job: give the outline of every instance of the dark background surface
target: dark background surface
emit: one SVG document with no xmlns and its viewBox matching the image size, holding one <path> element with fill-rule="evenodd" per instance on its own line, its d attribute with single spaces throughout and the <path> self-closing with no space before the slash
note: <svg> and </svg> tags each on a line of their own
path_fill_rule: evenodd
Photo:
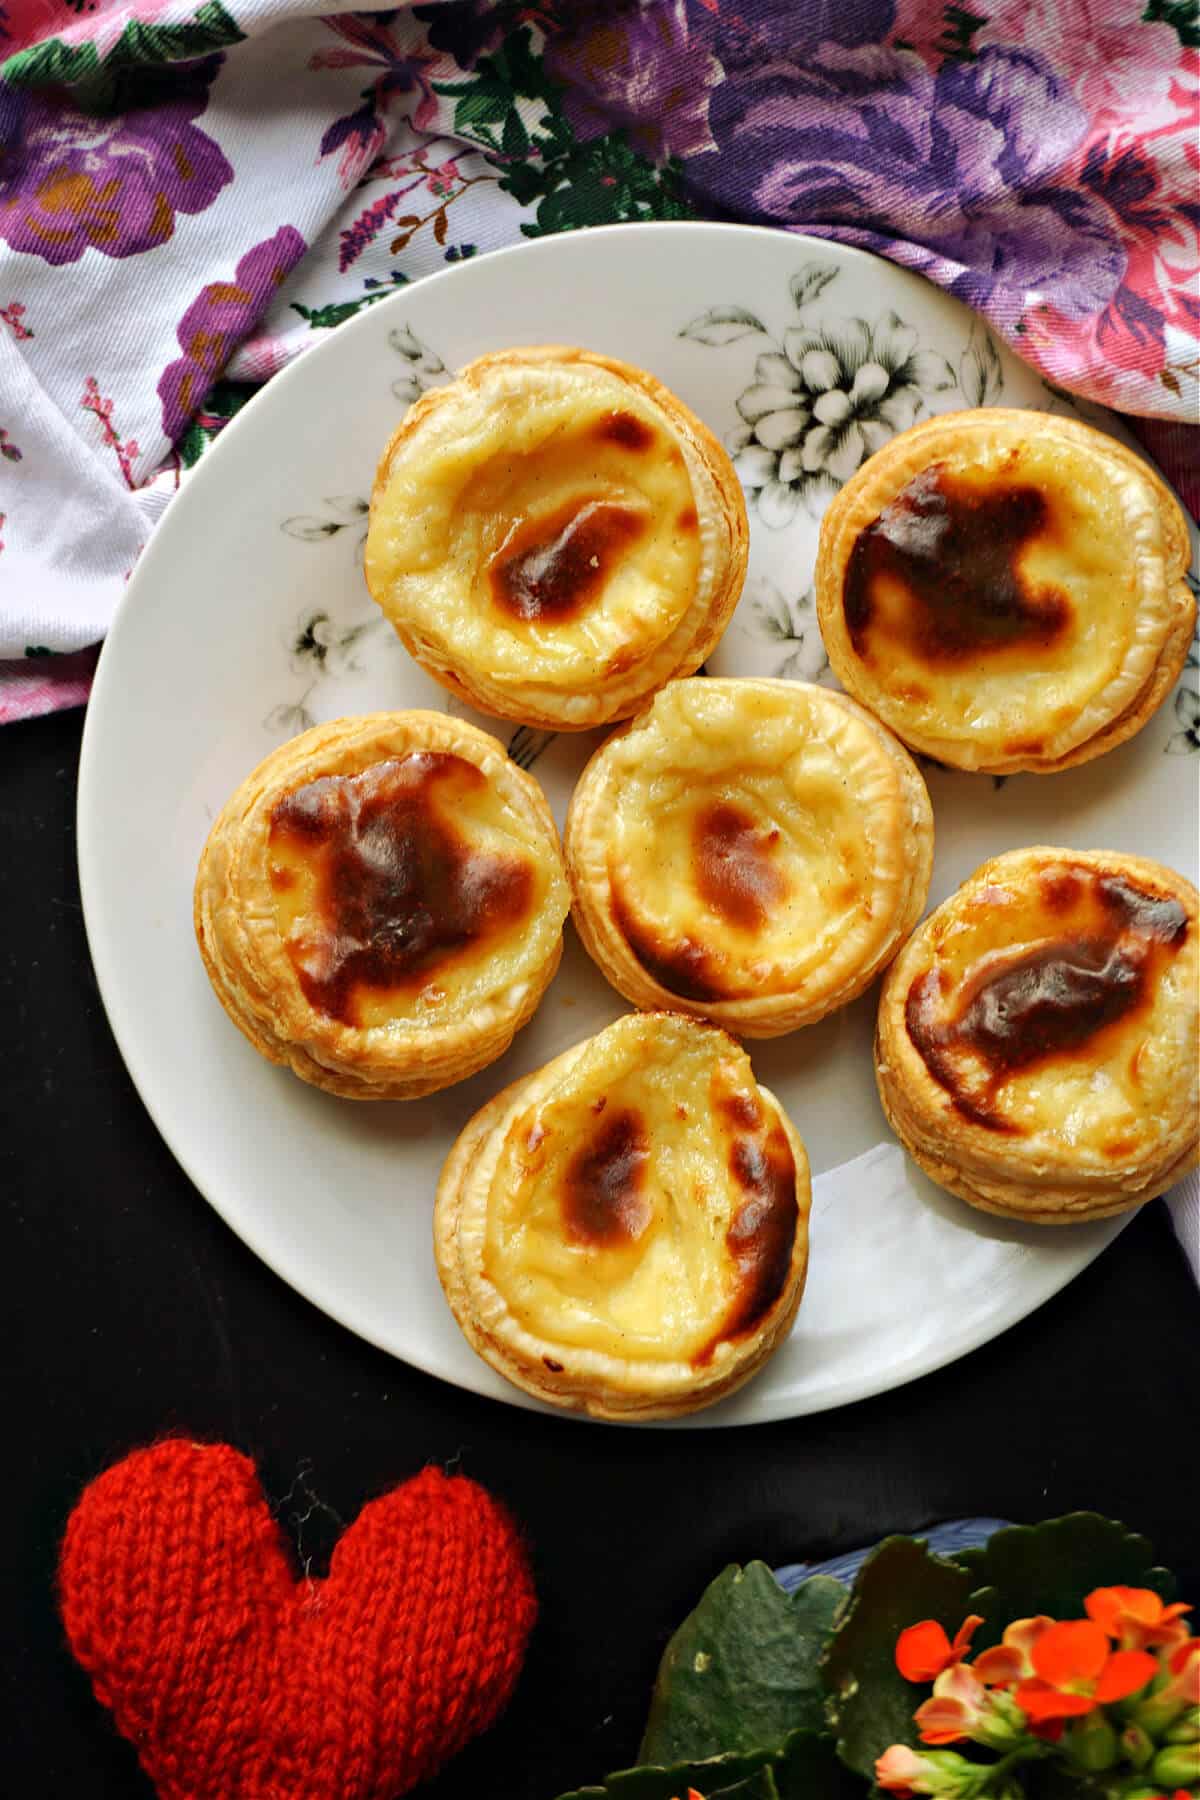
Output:
<svg viewBox="0 0 1200 1800">
<path fill-rule="evenodd" d="M 74 791 L 82 713 L 74 712 L 0 731 L 0 1013 L 5 1389 L 17 1414 L 5 1455 L 0 1724 L 5 1791 L 26 1800 L 139 1800 L 152 1792 L 65 1650 L 52 1599 L 57 1539 L 82 1485 L 131 1448 L 172 1429 L 229 1440 L 257 1459 L 266 1491 L 302 1552 L 320 1571 L 339 1529 L 365 1502 L 429 1462 L 456 1462 L 510 1504 L 532 1538 L 542 1613 L 518 1695 L 505 1719 L 424 1792 L 439 1800 L 544 1800 L 632 1759 L 662 1644 L 710 1578 L 729 1560 L 791 1561 L 855 1547 L 883 1534 L 975 1513 L 1028 1520 L 1091 1506 L 1144 1530 L 1191 1598 L 1200 1599 L 1198 1298 L 1162 1204 L 1151 1205 L 1086 1273 L 1029 1320 L 957 1364 L 895 1393 L 826 1415 L 732 1432 L 680 1432 L 590 1427 L 521 1412 L 444 1387 L 362 1343 L 290 1291 L 235 1238 L 178 1169 L 137 1099 L 110 1034 L 89 965 L 74 864 Z"/>
</svg>

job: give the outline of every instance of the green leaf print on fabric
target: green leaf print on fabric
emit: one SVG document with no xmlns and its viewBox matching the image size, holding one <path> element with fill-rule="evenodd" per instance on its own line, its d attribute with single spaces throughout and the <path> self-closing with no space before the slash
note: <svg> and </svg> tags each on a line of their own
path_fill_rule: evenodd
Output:
<svg viewBox="0 0 1200 1800">
<path fill-rule="evenodd" d="M 115 44 L 102 56 L 94 42 L 70 45 L 55 37 L 16 53 L 0 66 L 0 76 L 15 86 L 30 88 L 68 87 L 75 105 L 86 112 L 111 115 L 154 104 L 162 97 L 155 73 L 162 65 L 204 56 L 242 40 L 246 36 L 218 0 L 205 0 L 190 20 L 167 26 L 129 19 Z"/>
<path fill-rule="evenodd" d="M 1200 0 L 1149 0 L 1141 17 L 1144 23 L 1164 22 L 1175 30 L 1183 47 L 1190 48 L 1200 47 Z"/>
<path fill-rule="evenodd" d="M 694 210 L 684 195 L 679 164 L 673 160 L 658 169 L 630 148 L 620 133 L 591 141 L 540 170 L 524 167 L 539 180 L 533 194 L 528 194 L 528 183 L 521 192 L 502 177 L 500 184 L 527 205 L 540 190 L 544 195 L 537 206 L 535 223 L 521 223 L 522 234 L 533 237 L 610 222 L 688 219 Z"/>
<path fill-rule="evenodd" d="M 228 421 L 241 409 L 257 390 L 254 384 L 221 380 L 210 391 L 204 403 L 175 445 L 183 468 L 190 470 L 210 446 Z"/>
<path fill-rule="evenodd" d="M 374 290 L 351 300 L 310 308 L 298 302 L 291 302 L 291 310 L 295 312 L 313 329 L 328 329 L 336 326 L 407 284 L 408 277 L 397 271 L 393 271 L 390 281 Z"/>
<path fill-rule="evenodd" d="M 572 149 L 576 137 L 562 111 L 560 90 L 545 73 L 541 56 L 534 53 L 530 28 L 524 27 L 508 36 L 493 55 L 480 57 L 471 76 L 462 82 L 434 83 L 434 93 L 457 100 L 453 125 L 454 132 L 473 141 L 495 157 L 518 158 L 535 154 L 540 158 L 552 158 Z"/>
<path fill-rule="evenodd" d="M 673 158 L 658 166 L 630 146 L 623 129 L 580 143 L 563 107 L 563 89 L 547 73 L 528 26 L 509 35 L 493 55 L 480 56 L 468 80 L 434 85 L 436 93 L 456 100 L 453 131 L 478 145 L 499 173 L 499 186 L 522 206 L 534 209 L 534 220 L 521 223 L 524 236 L 535 237 L 596 224 L 653 219 L 683 219 L 694 215 L 683 193 L 680 162 Z"/>
</svg>

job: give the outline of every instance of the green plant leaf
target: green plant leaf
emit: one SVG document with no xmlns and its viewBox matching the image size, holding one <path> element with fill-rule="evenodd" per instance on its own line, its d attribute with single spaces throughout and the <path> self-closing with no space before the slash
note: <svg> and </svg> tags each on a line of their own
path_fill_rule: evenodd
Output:
<svg viewBox="0 0 1200 1800">
<path fill-rule="evenodd" d="M 1095 1513 L 1079 1512 L 1032 1526 L 1016 1526 L 997 1531 L 984 1547 L 954 1553 L 954 1561 L 968 1573 L 974 1586 L 990 1590 L 988 1607 L 976 1604 L 974 1594 L 966 1611 L 986 1612 L 986 1619 L 973 1644 L 973 1650 L 998 1641 L 1006 1623 L 1042 1613 L 1061 1620 L 1083 1618 L 1085 1596 L 1096 1587 L 1122 1585 L 1154 1589 L 1167 1601 L 1175 1596 L 1175 1581 L 1170 1571 L 1153 1565 L 1153 1550 L 1148 1540 Z"/>
<path fill-rule="evenodd" d="M 771 1760 L 771 1752 L 763 1750 L 747 1755 L 730 1755 L 675 1763 L 671 1766 L 641 1766 L 611 1773 L 600 1787 L 589 1787 L 561 1796 L 559 1800 L 591 1800 L 600 1795 L 605 1800 L 684 1800 L 689 1786 L 715 1800 L 715 1796 L 755 1773 Z"/>
<path fill-rule="evenodd" d="M 717 1790 L 706 1796 L 704 1800 L 782 1800 L 771 1769 L 765 1767 L 745 1780 L 730 1787 Z"/>
<path fill-rule="evenodd" d="M 828 1647 L 822 1665 L 840 1757 L 849 1768 L 871 1780 L 876 1759 L 892 1744 L 917 1744 L 913 1713 L 926 1691 L 904 1680 L 895 1665 L 895 1647 L 902 1629 L 923 1619 L 935 1619 L 952 1636 L 967 1614 L 972 1581 L 963 1567 L 929 1553 L 923 1541 L 905 1537 L 887 1538 L 863 1565 L 846 1609 Z"/>
<path fill-rule="evenodd" d="M 790 1734 L 772 1768 L 781 1800 L 863 1800 L 866 1790 L 861 1779 L 847 1768 L 838 1756 L 834 1737 L 827 1731 L 804 1729 Z"/>
<path fill-rule="evenodd" d="M 589 1787 L 561 1796 L 559 1800 L 683 1800 L 691 1788 L 708 1800 L 865 1800 L 865 1785 L 839 1762 L 831 1734 L 807 1729 L 791 1733 L 778 1754 L 763 1750 L 745 1755 L 736 1754 L 679 1763 L 670 1767 L 646 1766 L 611 1773 L 601 1786 Z"/>
<path fill-rule="evenodd" d="M 816 1576 L 789 1597 L 764 1563 L 754 1562 L 743 1568 L 731 1564 L 710 1586 L 670 1640 L 662 1658 L 639 1755 L 644 1763 L 668 1764 L 682 1758 L 777 1747 L 794 1727 L 824 1727 L 824 1697 L 818 1663 L 846 1594 L 840 1583 Z"/>
</svg>

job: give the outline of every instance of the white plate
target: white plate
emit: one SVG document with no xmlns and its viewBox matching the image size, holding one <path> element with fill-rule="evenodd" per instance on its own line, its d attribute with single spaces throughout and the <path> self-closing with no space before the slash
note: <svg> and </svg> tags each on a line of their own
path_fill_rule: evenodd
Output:
<svg viewBox="0 0 1200 1800">
<path fill-rule="evenodd" d="M 211 992 L 191 935 L 191 885 L 211 819 L 234 786 L 277 742 L 314 721 L 377 708 L 454 705 L 410 660 L 368 600 L 360 568 L 365 506 L 378 453 L 413 395 L 480 352 L 520 342 L 578 342 L 653 370 L 731 443 L 759 356 L 823 351 L 808 367 L 848 388 L 856 362 L 879 362 L 889 387 L 863 414 L 896 426 L 923 412 L 994 402 L 1070 409 L 959 304 L 916 277 L 855 250 L 766 230 L 686 224 L 604 228 L 487 256 L 387 298 L 315 346 L 231 423 L 175 500 L 138 565 L 102 655 L 83 740 L 78 855 L 93 964 L 120 1049 L 150 1113 L 189 1176 L 240 1236 L 280 1275 L 337 1320 L 409 1363 L 476 1391 L 528 1405 L 469 1351 L 441 1298 L 430 1242 L 430 1206 L 441 1161 L 462 1124 L 499 1087 L 615 1017 L 623 1007 L 570 936 L 562 967 L 536 1018 L 503 1061 L 464 1085 L 413 1104 L 355 1105 L 326 1096 L 261 1060 L 231 1025 Z M 755 1067 L 796 1119 L 817 1175 L 809 1288 L 794 1336 L 750 1388 L 695 1422 L 730 1425 L 807 1413 L 883 1390 L 956 1358 L 1024 1316 L 1084 1267 L 1119 1229 L 1114 1222 L 1049 1233 L 994 1222 L 941 1194 L 912 1170 L 887 1133 L 872 1083 L 871 996 L 814 1028 L 754 1050 Z M 938 901 L 989 854 L 1037 841 L 1145 852 L 1190 871 L 1196 859 L 1192 737 L 1198 679 L 1194 656 L 1181 694 L 1131 744 L 1077 772 L 1006 780 L 931 772 L 939 844 L 931 900 Z M 750 578 L 733 624 L 710 665 L 714 671 L 828 678 L 809 593 L 818 513 L 833 485 L 789 486 L 751 444 L 742 461 L 754 478 Z M 534 763 L 561 821 L 572 782 L 595 739 L 516 732 L 513 753 Z M 847 433 L 809 445 L 847 468 L 862 440 Z"/>
</svg>

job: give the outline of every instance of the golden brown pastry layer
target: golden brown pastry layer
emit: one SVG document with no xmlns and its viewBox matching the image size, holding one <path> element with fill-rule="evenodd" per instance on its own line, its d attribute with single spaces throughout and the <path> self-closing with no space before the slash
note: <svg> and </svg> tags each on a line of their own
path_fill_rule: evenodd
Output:
<svg viewBox="0 0 1200 1800">
<path fill-rule="evenodd" d="M 558 964 L 568 897 L 556 830 L 542 791 L 490 735 L 446 714 L 415 711 L 340 719 L 305 732 L 271 753 L 234 793 L 214 825 L 199 864 L 194 899 L 196 937 L 215 991 L 236 1024 L 262 1054 L 329 1092 L 356 1099 L 407 1099 L 450 1085 L 496 1060 L 533 1013 Z"/>
<path fill-rule="evenodd" d="M 556 729 L 584 729 L 630 715 L 670 677 L 694 672 L 716 644 L 736 605 L 745 574 L 748 534 L 744 499 L 728 456 L 705 426 L 663 385 L 635 367 L 585 350 L 547 345 L 492 353 L 469 364 L 450 385 L 429 391 L 408 411 L 380 460 L 371 506 L 364 570 L 371 593 L 413 656 L 445 687 L 490 713 Z"/>
<path fill-rule="evenodd" d="M 816 575 L 818 618 L 831 665 L 845 687 L 914 749 L 952 766 L 973 770 L 1052 772 L 1098 756 L 1138 732 L 1170 691 L 1185 660 L 1195 621 L 1195 604 L 1184 578 L 1189 559 L 1186 521 L 1165 484 L 1142 459 L 1108 435 L 1075 421 L 1024 410 L 980 409 L 927 420 L 896 437 L 867 461 L 836 497 L 822 520 Z"/>
<path fill-rule="evenodd" d="M 772 1095 L 756 1084 L 746 1055 L 724 1032 L 677 1014 L 630 1014 L 506 1089 L 472 1118 L 451 1152 L 439 1183 L 433 1230 L 438 1271 L 455 1317 L 475 1351 L 517 1387 L 557 1405 L 607 1419 L 669 1417 L 708 1405 L 747 1381 L 790 1331 L 806 1275 L 810 1186 L 805 1147 Z"/>
<path fill-rule="evenodd" d="M 637 1007 L 670 1007 L 705 1017 L 742 1036 L 772 1036 L 812 1022 L 859 994 L 896 952 L 924 907 L 932 863 L 933 823 L 928 793 L 912 759 L 878 721 L 847 696 L 812 685 L 765 679 L 694 679 L 670 683 L 640 716 L 610 738 L 590 759 L 572 798 L 563 840 L 577 926 L 586 948 L 613 985 Z"/>
<path fill-rule="evenodd" d="M 892 966 L 882 989 L 876 1045 L 877 1079 L 885 1113 L 907 1150 L 937 1183 L 984 1210 L 1038 1223 L 1062 1224 L 1114 1215 L 1157 1196 L 1196 1163 L 1199 1111 L 1197 890 L 1176 872 L 1138 856 L 1037 847 L 990 860 L 924 922 Z"/>
</svg>

